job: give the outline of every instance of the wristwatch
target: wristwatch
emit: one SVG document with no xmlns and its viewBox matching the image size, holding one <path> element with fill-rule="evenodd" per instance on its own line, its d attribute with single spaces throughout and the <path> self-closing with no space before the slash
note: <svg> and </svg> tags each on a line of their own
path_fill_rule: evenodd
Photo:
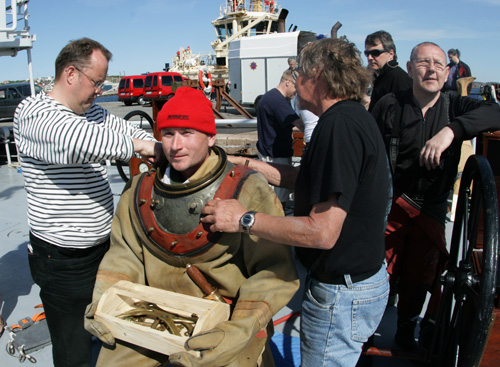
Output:
<svg viewBox="0 0 500 367">
<path fill-rule="evenodd" d="M 250 231 L 255 222 L 255 217 L 256 211 L 249 211 L 242 215 L 240 219 L 240 224 L 242 227 L 245 233 L 250 234 Z"/>
</svg>

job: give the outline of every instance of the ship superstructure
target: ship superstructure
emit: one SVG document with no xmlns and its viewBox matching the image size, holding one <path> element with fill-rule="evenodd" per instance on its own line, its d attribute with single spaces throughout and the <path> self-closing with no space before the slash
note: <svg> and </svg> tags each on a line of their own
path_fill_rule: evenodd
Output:
<svg viewBox="0 0 500 367">
<path fill-rule="evenodd" d="M 273 0 L 228 0 L 226 3 L 220 6 L 220 16 L 212 22 L 216 35 L 215 41 L 211 43 L 214 53 L 206 55 L 193 53 L 189 46 L 186 49 L 182 48 L 177 52 L 172 61 L 172 67 L 168 70 L 178 72 L 189 78 L 198 78 L 198 74 L 201 66 L 207 66 L 214 78 L 222 78 L 227 80 L 228 76 L 228 63 L 227 59 L 228 53 L 228 46 L 231 41 L 244 37 L 249 37 L 274 33 L 279 31 L 279 19 L 284 20 L 288 12 L 280 7 L 277 1 Z"/>
</svg>

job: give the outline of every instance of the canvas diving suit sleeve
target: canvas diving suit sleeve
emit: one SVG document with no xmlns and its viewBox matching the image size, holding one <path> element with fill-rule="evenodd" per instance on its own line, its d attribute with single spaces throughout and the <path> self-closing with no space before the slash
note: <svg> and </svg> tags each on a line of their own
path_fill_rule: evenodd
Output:
<svg viewBox="0 0 500 367">
<path fill-rule="evenodd" d="M 220 323 L 213 329 L 196 335 L 187 340 L 185 349 L 200 351 L 201 357 L 197 358 L 187 353 L 177 353 L 170 356 L 170 363 L 183 366 L 218 366 L 222 365 L 255 366 L 255 359 L 262 351 L 266 342 L 271 336 L 267 332 L 267 327 L 275 313 L 287 304 L 298 289 L 299 283 L 289 247 L 249 235 L 241 233 L 231 237 L 232 241 L 238 239 L 242 248 L 244 269 L 247 276 L 240 286 L 236 303 L 229 321 Z M 274 215 L 283 215 L 281 204 L 263 177 L 257 174 L 252 174 L 243 186 L 240 195 L 240 200 L 247 209 Z M 241 358 L 242 354 L 249 358 Z"/>
<path fill-rule="evenodd" d="M 249 277 L 240 287 L 238 301 L 231 319 L 243 317 L 250 313 L 258 318 L 261 329 L 265 327 L 270 318 L 288 303 L 299 287 L 299 281 L 293 260 L 290 246 L 280 244 L 251 235 L 241 234 L 245 267 Z M 253 174 L 243 186 L 239 200 L 247 209 L 276 216 L 283 216 L 282 205 L 261 174 Z"/>
</svg>

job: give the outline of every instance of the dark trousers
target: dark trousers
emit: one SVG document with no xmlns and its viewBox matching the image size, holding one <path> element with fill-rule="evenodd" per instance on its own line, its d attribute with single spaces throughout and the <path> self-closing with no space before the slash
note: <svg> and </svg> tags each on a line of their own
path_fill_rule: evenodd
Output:
<svg viewBox="0 0 500 367">
<path fill-rule="evenodd" d="M 399 296 L 398 307 L 398 322 L 402 324 L 418 317 L 422 310 L 428 290 L 432 295 L 426 311 L 430 314 L 436 314 L 438 310 L 440 297 L 440 287 L 439 278 L 444 270 L 448 254 L 446 247 L 445 230 L 445 224 L 421 212 L 402 198 L 398 196 L 393 203 L 389 216 L 385 235 L 387 268 L 390 275 L 390 283 L 392 291 L 396 288 Z"/>
<path fill-rule="evenodd" d="M 54 367 L 90 367 L 92 358 L 92 336 L 84 328 L 84 314 L 87 305 L 91 303 L 93 290 L 99 265 L 109 246 L 109 240 L 103 244 L 89 249 L 78 250 L 62 249 L 44 241 L 30 234 L 30 241 L 32 249 L 29 253 L 29 262 L 32 278 L 40 288 L 40 295 L 43 305 L 52 342 Z"/>
</svg>

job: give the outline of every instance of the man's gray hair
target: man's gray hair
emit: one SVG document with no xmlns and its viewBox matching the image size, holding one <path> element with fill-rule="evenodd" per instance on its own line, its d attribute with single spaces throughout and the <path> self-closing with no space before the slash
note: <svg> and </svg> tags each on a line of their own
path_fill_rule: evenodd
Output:
<svg viewBox="0 0 500 367">
<path fill-rule="evenodd" d="M 357 101 L 361 101 L 366 94 L 368 86 L 372 79 L 372 72 L 363 66 L 360 51 L 350 42 L 344 37 L 337 39 L 327 38 L 311 42 L 305 45 L 300 54 L 299 63 L 301 72 L 305 73 L 309 77 L 316 77 L 319 72 L 326 83 L 331 98 L 344 98 Z"/>
</svg>

